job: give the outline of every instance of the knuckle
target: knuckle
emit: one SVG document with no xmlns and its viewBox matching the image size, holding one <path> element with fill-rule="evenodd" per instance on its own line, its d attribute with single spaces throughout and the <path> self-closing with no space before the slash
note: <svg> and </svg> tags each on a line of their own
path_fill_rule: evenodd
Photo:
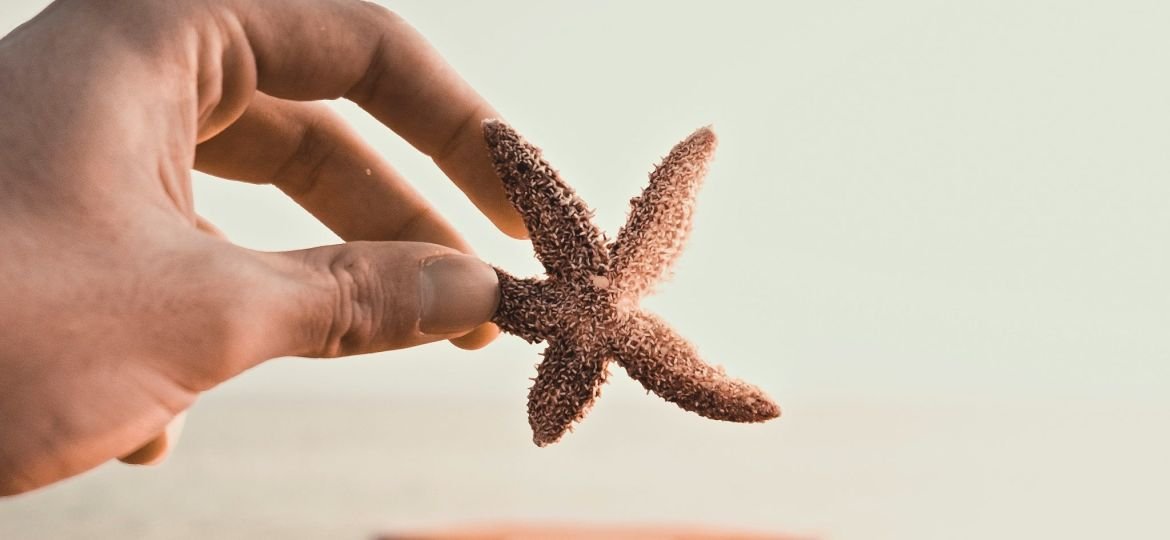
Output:
<svg viewBox="0 0 1170 540">
<path fill-rule="evenodd" d="M 343 249 L 333 256 L 327 266 L 331 287 L 333 307 L 324 344 L 321 350 L 321 356 L 334 357 L 366 351 L 370 349 L 378 334 L 380 316 L 383 311 L 377 301 L 378 296 L 374 269 L 369 259 L 358 249 Z"/>
<path fill-rule="evenodd" d="M 425 231 L 429 227 L 433 227 L 434 223 L 442 221 L 437 211 L 433 207 L 427 206 L 420 206 L 405 212 L 401 222 L 392 227 L 391 234 L 393 238 L 400 238 L 404 239 L 420 237 L 420 231 Z"/>
<path fill-rule="evenodd" d="M 389 65 L 386 61 L 386 54 L 393 46 L 391 37 L 411 28 L 408 22 L 395 12 L 384 6 L 365 0 L 358 0 L 359 7 L 365 12 L 359 14 L 361 19 L 372 25 L 368 30 L 371 35 L 378 36 L 376 44 L 372 48 L 366 61 L 365 72 L 346 93 L 347 97 L 358 104 L 364 104 L 372 102 L 387 82 Z"/>
<path fill-rule="evenodd" d="M 463 117 L 452 129 L 441 138 L 439 144 L 429 153 L 431 158 L 440 163 L 448 161 L 456 157 L 460 149 L 464 147 L 468 141 L 479 141 L 479 123 L 481 119 L 487 116 L 486 105 L 480 104 L 463 112 Z"/>
<path fill-rule="evenodd" d="M 306 195 L 316 189 L 329 162 L 338 151 L 338 143 L 335 137 L 330 136 L 322 120 L 307 118 L 302 124 L 297 146 L 291 154 L 279 164 L 272 176 L 277 187 L 294 197 Z"/>
</svg>

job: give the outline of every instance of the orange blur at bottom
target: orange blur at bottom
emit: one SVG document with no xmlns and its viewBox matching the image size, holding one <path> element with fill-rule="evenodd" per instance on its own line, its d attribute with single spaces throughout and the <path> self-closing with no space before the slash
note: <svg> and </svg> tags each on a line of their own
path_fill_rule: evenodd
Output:
<svg viewBox="0 0 1170 540">
<path fill-rule="evenodd" d="M 556 524 L 539 525 L 502 523 L 498 524 L 472 525 L 443 529 L 394 532 L 378 536 L 377 540 L 542 540 L 550 539 L 569 540 L 770 540 L 816 540 L 816 536 L 805 536 L 678 525 L 656 526 L 619 526 Z"/>
</svg>

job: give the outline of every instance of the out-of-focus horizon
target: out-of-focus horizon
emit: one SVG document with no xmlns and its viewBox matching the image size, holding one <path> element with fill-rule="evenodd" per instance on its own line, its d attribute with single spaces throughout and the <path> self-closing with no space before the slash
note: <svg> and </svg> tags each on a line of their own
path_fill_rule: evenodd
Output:
<svg viewBox="0 0 1170 540">
<path fill-rule="evenodd" d="M 346 481 L 333 493 L 323 464 L 307 490 L 324 490 L 320 500 L 387 495 L 394 486 L 362 487 L 362 469 L 374 470 L 366 481 L 406 482 L 435 506 L 417 511 L 436 519 L 519 515 L 532 502 L 534 517 L 631 520 L 693 516 L 696 521 L 824 532 L 831 538 L 1015 538 L 1011 531 L 1062 538 L 1170 534 L 1149 501 L 1170 476 L 1170 466 L 1149 449 L 1170 446 L 1163 434 L 1170 409 L 1170 92 L 1170 4 L 1163 2 L 960 1 L 698 2 L 411 2 L 384 2 L 416 26 L 471 83 L 550 158 L 613 234 L 656 161 L 698 125 L 713 124 L 722 142 L 698 204 L 694 234 L 672 280 L 643 304 L 676 326 L 711 361 L 768 391 L 785 411 L 785 418 L 739 431 L 696 419 L 646 395 L 616 367 L 601 405 L 568 450 L 534 457 L 523 429 L 524 399 L 539 349 L 507 335 L 482 351 L 463 352 L 446 343 L 348 360 L 274 360 L 209 393 L 206 417 L 197 403 L 188 437 L 215 437 L 216 418 L 231 421 L 231 404 L 322 403 L 339 416 L 305 414 L 303 422 L 344 422 L 341 403 L 396 403 L 409 411 L 430 403 L 482 403 L 484 423 L 510 409 L 511 424 L 439 435 L 390 413 L 404 437 L 391 462 L 379 462 L 377 445 L 396 440 L 391 434 L 329 442 L 356 448 L 319 451 Z M 38 519 L 134 509 L 134 501 L 95 501 L 89 494 L 151 482 L 149 474 L 199 481 L 189 466 L 212 467 L 218 459 L 233 473 L 199 485 L 199 498 L 236 489 L 226 478 L 296 487 L 297 463 L 312 453 L 273 454 L 287 469 L 248 474 L 269 450 L 250 446 L 238 457 L 228 444 L 186 440 L 163 472 L 103 470 L 17 501 L 0 501 L 0 530 L 32 531 Z M 195 175 L 196 209 L 240 244 L 265 251 L 338 243 L 338 238 L 275 190 Z M 520 274 L 540 273 L 529 246 L 499 234 L 429 160 L 347 102 L 335 106 L 461 230 L 485 260 Z M 460 492 L 457 475 L 435 474 L 448 485 L 432 484 L 426 470 L 455 467 L 470 478 L 502 461 L 528 486 L 504 486 L 506 474 L 471 484 L 487 500 L 498 486 L 506 508 L 458 495 L 452 508 L 436 492 Z M 671 422 L 677 442 L 722 441 L 726 449 L 664 448 L 624 416 Z M 705 482 L 696 486 L 662 468 L 641 479 L 638 467 L 657 462 L 649 449 L 673 452 L 680 469 L 691 457 Z M 722 494 L 716 471 L 738 456 L 755 461 L 732 469 L 772 485 Z M 46 0 L 7 0 L 0 10 L 0 35 L 34 15 Z M 635 489 L 648 511 L 603 502 L 614 489 Z M 270 442 L 291 445 L 315 432 L 303 425 Z M 303 519 L 313 505 L 299 498 L 299 515 L 268 509 L 261 515 Z M 430 438 L 464 447 L 466 456 L 434 451 Z M 817 428 L 807 424 L 827 410 L 847 411 Z M 556 471 L 581 466 L 599 477 L 568 474 L 562 486 Z M 199 508 L 196 519 L 215 519 L 226 507 Z M 479 457 L 475 448 L 494 436 L 520 439 L 494 443 Z M 883 428 L 878 410 L 906 416 Z M 995 500 L 1035 506 L 1030 512 L 1007 509 Z M 1088 415 L 1083 433 L 1066 414 Z M 398 504 L 398 493 L 362 508 Z M 958 407 L 953 426 L 937 411 Z M 690 507 L 676 495 L 697 488 Z M 771 452 L 795 462 L 767 464 Z M 751 493 L 739 508 L 726 500 Z M 387 471 L 411 466 L 406 478 Z M 1124 464 L 1121 478 L 1105 473 Z"/>
</svg>

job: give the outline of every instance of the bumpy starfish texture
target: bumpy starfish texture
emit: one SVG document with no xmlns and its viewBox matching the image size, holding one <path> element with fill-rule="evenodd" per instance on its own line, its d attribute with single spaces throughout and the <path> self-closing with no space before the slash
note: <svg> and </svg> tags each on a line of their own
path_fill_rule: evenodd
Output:
<svg viewBox="0 0 1170 540">
<path fill-rule="evenodd" d="M 518 278 L 498 268 L 502 297 L 493 321 L 503 330 L 531 342 L 548 341 L 529 396 L 528 411 L 536 445 L 543 446 L 556 442 L 590 409 L 606 379 L 610 360 L 615 361 L 648 390 L 683 408 L 708 418 L 738 422 L 762 422 L 779 416 L 781 410 L 757 387 L 727 376 L 722 369 L 702 362 L 694 346 L 656 316 L 640 309 L 637 304 L 668 271 L 681 252 L 691 227 L 694 201 L 717 143 L 710 128 L 701 128 L 673 148 L 653 172 L 642 196 L 632 199 L 629 219 L 612 243 L 592 222 L 593 212 L 542 157 L 541 152 L 501 121 L 489 120 L 483 123 L 484 138 L 510 201 L 519 212 L 529 232 L 536 255 L 546 270 L 547 278 Z"/>
</svg>

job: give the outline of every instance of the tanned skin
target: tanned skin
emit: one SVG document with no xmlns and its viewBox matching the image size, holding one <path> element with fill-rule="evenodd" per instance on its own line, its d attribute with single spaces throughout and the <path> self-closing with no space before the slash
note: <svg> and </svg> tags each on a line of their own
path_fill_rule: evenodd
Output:
<svg viewBox="0 0 1170 540">
<path fill-rule="evenodd" d="M 413 28 L 385 7 L 353 0 L 58 0 L 0 42 L 0 495 L 24 492 L 72 476 L 115 458 L 137 463 L 157 462 L 174 443 L 176 420 L 203 392 L 261 362 L 283 356 L 332 357 L 402 348 L 447 338 L 469 349 L 487 344 L 499 331 L 488 323 L 499 288 L 489 265 L 457 254 L 472 251 L 447 220 L 328 107 L 310 101 L 348 98 L 429 157 L 502 232 L 521 239 L 526 235 L 521 219 L 509 205 L 481 140 L 481 120 L 500 115 L 450 68 Z M 193 211 L 191 169 L 227 178 L 277 186 L 347 241 L 365 241 L 282 253 L 262 253 L 233 245 Z M 422 277 L 429 267 L 442 268 L 434 279 L 467 287 L 453 296 Z"/>
</svg>

